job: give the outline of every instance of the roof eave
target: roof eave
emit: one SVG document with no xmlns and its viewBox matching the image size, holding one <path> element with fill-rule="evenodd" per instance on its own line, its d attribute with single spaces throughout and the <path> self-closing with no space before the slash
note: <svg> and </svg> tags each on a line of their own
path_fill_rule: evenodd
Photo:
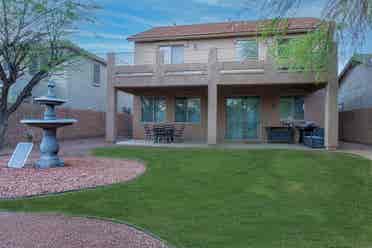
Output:
<svg viewBox="0 0 372 248">
<path fill-rule="evenodd" d="M 357 65 L 361 64 L 361 62 L 355 60 L 353 55 L 353 58 L 352 56 L 344 67 L 340 74 L 339 73 L 338 80 L 338 81 L 340 85 L 342 80 L 343 80 L 350 70 L 351 70 Z"/>
<path fill-rule="evenodd" d="M 183 35 L 175 36 L 166 36 L 168 37 L 160 36 L 155 36 L 143 37 L 137 36 L 136 38 L 136 35 L 128 37 L 127 40 L 133 42 L 149 42 L 160 41 L 181 40 L 200 39 L 221 38 L 241 37 L 244 36 L 258 36 L 262 33 L 260 32 L 255 31 L 253 32 L 239 32 L 212 34 Z M 288 29 L 287 34 L 301 34 L 313 31 L 317 28 L 313 27 L 315 28 L 305 28 L 289 30 Z"/>
<path fill-rule="evenodd" d="M 71 48 L 76 52 L 80 54 L 85 58 L 93 61 L 99 63 L 104 66 L 107 66 L 107 62 L 102 58 L 74 44 L 73 45 Z"/>
</svg>

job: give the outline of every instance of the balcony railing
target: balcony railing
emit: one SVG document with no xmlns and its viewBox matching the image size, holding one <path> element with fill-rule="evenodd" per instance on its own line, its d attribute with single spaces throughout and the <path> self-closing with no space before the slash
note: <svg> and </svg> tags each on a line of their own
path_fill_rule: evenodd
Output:
<svg viewBox="0 0 372 248">
<path fill-rule="evenodd" d="M 115 53 L 115 64 L 118 65 L 134 65 L 134 56 L 135 56 L 134 52 L 123 52 L 119 53 Z"/>
<path fill-rule="evenodd" d="M 161 55 L 157 52 L 154 64 L 140 65 L 123 65 L 115 63 L 115 54 L 110 54 L 108 60 L 109 71 L 115 85 L 119 87 L 165 86 L 179 86 L 208 85 L 211 80 L 215 80 L 217 84 L 278 84 L 301 83 L 312 83 L 316 81 L 321 82 L 326 81 L 326 74 L 316 77 L 315 73 L 293 72 L 276 69 L 271 60 L 223 61 L 218 60 L 217 49 L 210 49 L 207 63 L 164 64 L 161 59 Z"/>
</svg>

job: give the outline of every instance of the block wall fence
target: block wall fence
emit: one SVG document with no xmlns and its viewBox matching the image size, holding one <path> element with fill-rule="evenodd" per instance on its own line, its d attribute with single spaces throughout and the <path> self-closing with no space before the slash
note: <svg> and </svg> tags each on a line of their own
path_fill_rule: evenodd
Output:
<svg viewBox="0 0 372 248">
<path fill-rule="evenodd" d="M 59 129 L 57 135 L 60 140 L 67 140 L 100 137 L 105 137 L 105 112 L 101 112 L 90 110 L 81 110 L 59 107 L 61 108 L 57 108 L 57 116 L 60 118 L 72 118 L 77 119 L 78 122 L 71 126 L 65 127 Z M 44 111 L 44 107 L 34 104 L 22 104 L 16 112 L 12 114 L 9 120 L 8 129 L 6 137 L 6 145 L 13 146 L 17 144 L 18 142 L 27 141 L 28 134 L 31 134 L 33 138 L 33 142 L 40 143 L 42 131 L 37 128 L 32 128 L 20 123 L 20 120 L 28 118 L 41 118 Z M 132 116 L 127 113 L 117 113 L 116 119 L 119 137 L 131 137 L 132 133 Z"/>
<path fill-rule="evenodd" d="M 364 109 L 357 109 L 348 111 L 340 112 L 339 115 L 339 125 L 340 127 L 339 132 L 340 140 L 342 141 L 356 143 L 367 144 L 372 145 L 372 108 L 366 108 Z"/>
</svg>

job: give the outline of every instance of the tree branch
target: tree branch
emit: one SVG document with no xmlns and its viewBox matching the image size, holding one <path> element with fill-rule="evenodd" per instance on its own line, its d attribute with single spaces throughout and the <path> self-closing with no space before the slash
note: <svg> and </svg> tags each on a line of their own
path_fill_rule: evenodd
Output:
<svg viewBox="0 0 372 248">
<path fill-rule="evenodd" d="M 3 85 L 8 85 L 9 83 L 9 81 L 6 74 L 4 69 L 1 63 L 0 66 L 0 79 L 3 83 Z"/>
<path fill-rule="evenodd" d="M 46 72 L 38 72 L 38 73 L 33 76 L 33 77 L 29 82 L 23 89 L 17 97 L 16 101 L 7 109 L 6 113 L 8 116 L 10 115 L 17 110 L 17 109 L 21 104 L 24 100 L 26 98 L 31 95 L 32 89 L 42 80 L 46 78 L 49 74 Z"/>
</svg>

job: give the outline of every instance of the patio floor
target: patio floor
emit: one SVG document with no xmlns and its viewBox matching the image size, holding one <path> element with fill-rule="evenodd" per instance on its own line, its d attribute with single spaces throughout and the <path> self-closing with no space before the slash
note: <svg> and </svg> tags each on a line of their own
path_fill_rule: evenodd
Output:
<svg viewBox="0 0 372 248">
<path fill-rule="evenodd" d="M 115 145 L 128 146 L 153 147 L 181 148 L 206 148 L 211 147 L 241 149 L 290 149 L 307 150 L 311 149 L 300 144 L 277 144 L 259 143 L 253 144 L 255 143 L 230 143 L 220 144 L 213 146 L 211 146 L 205 143 L 194 143 L 190 142 L 180 143 L 154 143 L 149 141 L 132 139 L 130 140 L 118 141 Z"/>
<path fill-rule="evenodd" d="M 341 152 L 345 152 L 353 154 L 362 156 L 368 159 L 372 160 L 372 145 L 361 144 L 355 143 L 344 142 L 340 142 L 339 149 L 336 151 Z"/>
</svg>

